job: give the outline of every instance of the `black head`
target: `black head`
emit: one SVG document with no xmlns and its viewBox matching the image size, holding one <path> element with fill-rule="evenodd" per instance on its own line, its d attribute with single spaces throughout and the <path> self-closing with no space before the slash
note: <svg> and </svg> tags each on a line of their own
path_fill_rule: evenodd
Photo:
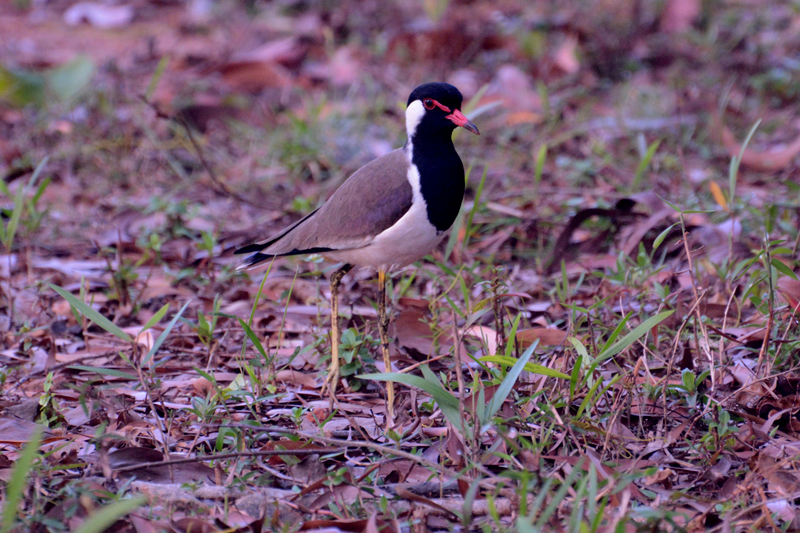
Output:
<svg viewBox="0 0 800 533">
<path fill-rule="evenodd" d="M 428 98 L 436 100 L 443 105 L 451 109 L 460 109 L 462 104 L 463 98 L 461 93 L 455 86 L 441 82 L 421 84 L 413 91 L 409 97 L 408 104 L 410 105 L 413 101 Z"/>
<path fill-rule="evenodd" d="M 417 132 L 418 127 L 422 126 L 426 132 L 432 133 L 441 131 L 448 134 L 453 131 L 455 127 L 460 126 L 474 133 L 479 134 L 477 127 L 468 120 L 460 111 L 463 99 L 459 90 L 450 84 L 439 82 L 420 85 L 409 95 L 406 123 L 409 137 L 413 137 Z"/>
</svg>

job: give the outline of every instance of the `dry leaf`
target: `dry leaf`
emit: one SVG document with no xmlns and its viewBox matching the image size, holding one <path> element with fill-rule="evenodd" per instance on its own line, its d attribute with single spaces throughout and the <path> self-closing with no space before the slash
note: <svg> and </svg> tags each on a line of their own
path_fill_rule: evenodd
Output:
<svg viewBox="0 0 800 533">
<path fill-rule="evenodd" d="M 800 281 L 789 278 L 789 277 L 784 276 L 778 279 L 776 288 L 778 293 L 789 305 L 792 312 L 796 314 L 800 305 Z"/>
<path fill-rule="evenodd" d="M 538 340 L 540 346 L 559 346 L 563 344 L 567 337 L 567 332 L 553 328 L 531 328 L 517 331 L 517 339 L 523 348 L 530 346 L 534 341 Z"/>
<path fill-rule="evenodd" d="M 578 60 L 577 54 L 578 38 L 574 35 L 568 35 L 560 45 L 554 57 L 554 64 L 566 74 L 575 74 L 580 68 L 580 64 Z"/>
<path fill-rule="evenodd" d="M 782 170 L 789 166 L 800 152 L 800 136 L 799 136 L 786 147 L 765 152 L 758 152 L 749 147 L 747 147 L 742 155 L 741 161 L 741 165 L 754 170 L 772 172 Z M 741 151 L 741 145 L 735 138 L 732 132 L 726 127 L 722 125 L 722 137 L 723 143 L 728 152 L 731 157 L 738 157 Z"/>
<path fill-rule="evenodd" d="M 694 22 L 699 16 L 701 12 L 701 0 L 667 0 L 666 5 L 660 19 L 660 29 L 666 33 L 680 33 L 689 30 Z"/>
<path fill-rule="evenodd" d="M 105 29 L 118 28 L 128 25 L 132 20 L 134 16 L 134 8 L 130 5 L 118 5 L 116 6 L 90 2 L 80 2 L 73 5 L 64 12 L 63 18 L 66 24 L 73 26 L 86 22 L 96 27 Z"/>
</svg>

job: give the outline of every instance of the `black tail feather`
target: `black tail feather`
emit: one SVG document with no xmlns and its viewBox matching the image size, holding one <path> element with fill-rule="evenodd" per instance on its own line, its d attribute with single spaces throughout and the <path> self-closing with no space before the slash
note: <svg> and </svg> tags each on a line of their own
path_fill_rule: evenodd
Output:
<svg viewBox="0 0 800 533">
<path fill-rule="evenodd" d="M 262 244 L 257 243 L 244 246 L 235 250 L 233 254 L 241 254 L 254 253 L 259 252 L 269 245 L 267 244 Z"/>
</svg>

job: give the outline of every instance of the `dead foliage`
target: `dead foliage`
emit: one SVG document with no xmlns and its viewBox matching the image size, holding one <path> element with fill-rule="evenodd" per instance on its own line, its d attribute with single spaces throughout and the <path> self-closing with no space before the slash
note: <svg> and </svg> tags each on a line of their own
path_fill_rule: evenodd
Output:
<svg viewBox="0 0 800 533">
<path fill-rule="evenodd" d="M 133 0 L 121 3 L 24 0 L 0 4 L 0 384 L 0 476 L 4 481 L 1 531 L 426 531 L 798 531 L 800 378 L 797 368 L 798 307 L 797 98 L 798 14 L 785 2 L 613 1 L 231 2 Z M 392 369 L 379 358 L 373 273 L 354 270 L 342 283 L 342 385 L 334 406 L 320 393 L 330 352 L 327 275 L 336 267 L 317 260 L 281 260 L 256 273 L 237 272 L 233 249 L 281 228 L 313 210 L 357 167 L 403 143 L 405 97 L 417 83 L 436 79 L 454 82 L 465 95 L 465 111 L 481 129 L 481 138 L 455 140 L 470 172 L 463 215 L 432 258 L 392 275 Z M 399 383 L 395 428 L 385 432 L 385 374 Z"/>
</svg>

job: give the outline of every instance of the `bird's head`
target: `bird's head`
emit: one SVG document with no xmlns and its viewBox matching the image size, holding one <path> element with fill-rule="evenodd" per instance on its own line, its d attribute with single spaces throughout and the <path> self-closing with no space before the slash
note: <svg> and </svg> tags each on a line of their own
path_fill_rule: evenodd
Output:
<svg viewBox="0 0 800 533">
<path fill-rule="evenodd" d="M 441 132 L 449 135 L 456 127 L 462 127 L 473 133 L 480 135 L 478 128 L 464 116 L 460 109 L 462 104 L 463 97 L 457 88 L 447 83 L 438 82 L 420 85 L 410 94 L 406 114 L 406 127 L 409 138 L 414 137 L 418 132 L 423 131 L 433 134 Z"/>
</svg>

